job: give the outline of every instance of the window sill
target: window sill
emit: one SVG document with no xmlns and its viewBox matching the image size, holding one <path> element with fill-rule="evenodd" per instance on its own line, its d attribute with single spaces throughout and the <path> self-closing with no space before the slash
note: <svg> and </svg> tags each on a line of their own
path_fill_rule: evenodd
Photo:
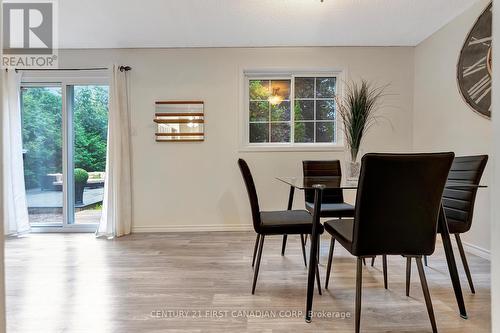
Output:
<svg viewBox="0 0 500 333">
<path fill-rule="evenodd" d="M 345 152 L 345 145 L 319 144 L 315 144 L 313 145 L 247 145 L 240 147 L 239 152 L 333 152 Z"/>
</svg>

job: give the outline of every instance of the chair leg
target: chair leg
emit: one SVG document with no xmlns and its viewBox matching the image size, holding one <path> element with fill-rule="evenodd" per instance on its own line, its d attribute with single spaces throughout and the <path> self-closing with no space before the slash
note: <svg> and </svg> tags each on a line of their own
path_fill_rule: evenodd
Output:
<svg viewBox="0 0 500 333">
<path fill-rule="evenodd" d="M 319 269 L 320 251 L 320 239 L 321 235 L 318 234 L 317 241 L 317 253 L 316 270 L 316 274 L 317 286 L 319 295 L 322 295 L 321 285 L 320 280 Z"/>
<path fill-rule="evenodd" d="M 423 292 L 429 317 L 431 324 L 433 333 L 437 333 L 437 328 L 434 313 L 431 299 L 425 274 L 425 273 L 422 262 L 422 258 L 420 257 L 416 257 L 417 266 L 419 273 L 420 278 Z"/>
<path fill-rule="evenodd" d="M 335 240 L 332 236 L 330 246 L 328 259 L 326 276 L 325 285 L 325 289 L 328 289 L 328 287 L 330 275 L 332 263 L 334 248 L 335 244 Z"/>
<path fill-rule="evenodd" d="M 307 267 L 307 261 L 306 257 L 305 242 L 304 235 L 302 234 L 300 235 L 301 241 L 301 245 L 302 251 L 305 267 Z"/>
<path fill-rule="evenodd" d="M 377 257 L 372 257 L 371 262 L 371 266 L 373 267 L 374 266 L 375 258 Z"/>
<path fill-rule="evenodd" d="M 252 267 L 254 267 L 256 255 L 258 249 L 260 237 L 260 234 L 257 234 L 257 235 L 254 248 L 253 255 L 252 263 Z"/>
<path fill-rule="evenodd" d="M 361 305 L 361 301 L 362 279 L 362 258 L 358 257 L 357 261 L 356 280 L 356 290 L 355 311 L 355 332 L 358 333 L 360 332 L 360 325 Z"/>
<path fill-rule="evenodd" d="M 362 258 L 363 265 L 366 266 L 366 259 L 364 258 Z"/>
<path fill-rule="evenodd" d="M 304 245 L 308 244 L 307 243 L 308 238 L 308 234 L 305 234 L 304 239 Z"/>
<path fill-rule="evenodd" d="M 287 240 L 287 236 L 285 233 L 283 236 L 282 247 L 281 252 L 281 256 L 284 256 L 286 247 Z"/>
<path fill-rule="evenodd" d="M 318 291 L 319 295 L 322 295 L 322 293 L 320 281 L 319 269 L 319 265 L 317 263 L 316 268 L 316 279 Z"/>
<path fill-rule="evenodd" d="M 475 290 L 472 279 L 470 270 L 468 264 L 464 249 L 459 234 L 455 234 L 455 236 L 458 247 L 463 265 L 468 281 L 470 288 L 472 293 L 475 294 Z"/>
<path fill-rule="evenodd" d="M 384 284 L 384 288 L 387 289 L 388 289 L 388 285 L 387 270 L 387 256 L 385 255 L 382 256 L 383 262 L 383 270 Z"/>
<path fill-rule="evenodd" d="M 318 245 L 317 252 L 317 262 L 319 265 L 320 259 L 320 248 L 321 250 L 320 243 L 320 239 L 321 235 L 318 235 L 317 244 L 318 244 L 317 247 Z"/>
<path fill-rule="evenodd" d="M 407 257 L 406 268 L 406 296 L 409 297 L 410 290 L 411 272 L 411 257 Z"/>
<path fill-rule="evenodd" d="M 428 266 L 428 261 L 427 256 L 424 256 L 424 264 L 427 268 Z"/>
<path fill-rule="evenodd" d="M 257 261 L 256 266 L 254 270 L 254 276 L 252 288 L 252 294 L 254 294 L 257 280 L 258 276 L 261 259 L 262 252 L 263 250 L 264 240 L 265 236 L 263 235 L 261 235 L 259 245 L 259 249 L 257 257 Z"/>
</svg>

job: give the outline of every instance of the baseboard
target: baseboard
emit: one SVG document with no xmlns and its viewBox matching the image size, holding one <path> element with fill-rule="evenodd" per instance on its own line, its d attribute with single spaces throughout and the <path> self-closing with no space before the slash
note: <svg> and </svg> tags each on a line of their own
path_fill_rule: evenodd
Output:
<svg viewBox="0 0 500 333">
<path fill-rule="evenodd" d="M 136 226 L 132 227 L 132 233 L 143 233 L 166 232 L 197 232 L 220 231 L 252 231 L 253 227 L 250 225 L 225 225 L 219 224 L 221 225 L 177 225 L 155 226 Z"/>
<path fill-rule="evenodd" d="M 147 233 L 166 232 L 164 233 L 173 232 L 198 232 L 221 231 L 252 231 L 253 227 L 250 225 L 226 225 L 219 224 L 215 225 L 179 225 L 157 226 L 136 226 L 132 228 L 132 233 Z M 491 259 L 491 255 L 490 251 L 467 242 L 462 242 L 466 252 L 490 261 Z M 452 240 L 453 247 L 456 249 L 455 253 L 458 253 L 457 244 Z M 439 237 L 437 242 L 441 243 L 441 239 Z"/>
<path fill-rule="evenodd" d="M 490 251 L 467 242 L 462 241 L 463 246 L 466 253 L 478 256 L 489 261 L 491 261 L 491 255 Z M 451 240 L 456 260 L 459 260 L 459 252 L 457 244 L 455 241 L 454 237 L 452 237 Z M 441 237 L 437 237 L 437 242 L 442 248 L 442 242 Z"/>
<path fill-rule="evenodd" d="M 472 244 L 466 242 L 462 242 L 464 247 L 465 252 L 472 254 L 487 260 L 491 262 L 491 253 L 490 251 Z"/>
</svg>

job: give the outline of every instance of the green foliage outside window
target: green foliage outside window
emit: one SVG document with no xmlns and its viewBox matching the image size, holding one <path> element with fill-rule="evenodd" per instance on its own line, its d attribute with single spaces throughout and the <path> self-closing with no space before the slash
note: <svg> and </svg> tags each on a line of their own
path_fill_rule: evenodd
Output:
<svg viewBox="0 0 500 333">
<path fill-rule="evenodd" d="M 296 122 L 295 125 L 294 132 L 295 142 L 305 142 L 305 123 L 303 122 Z M 298 121 L 303 119 L 302 115 L 302 111 L 300 103 L 295 103 L 294 107 L 294 111 L 295 121 Z"/>
<path fill-rule="evenodd" d="M 83 169 L 80 168 L 76 168 L 74 171 L 74 179 L 75 183 L 81 184 L 85 184 L 87 181 L 89 177 L 89 175 L 87 171 Z"/>
<path fill-rule="evenodd" d="M 269 86 L 269 81 L 254 80 L 250 80 L 249 85 L 249 94 L 250 100 L 266 100 L 268 99 L 270 95 Z"/>
<path fill-rule="evenodd" d="M 90 172 L 97 171 L 101 172 L 105 171 L 106 161 L 107 134 L 108 116 L 108 87 L 94 86 L 88 87 L 75 87 L 74 118 L 75 144 L 75 151 L 74 162 L 76 168 L 82 168 Z"/>
<path fill-rule="evenodd" d="M 61 131 L 62 118 L 61 108 L 62 102 L 61 92 L 60 88 L 29 88 L 23 89 L 22 100 L 22 127 L 24 155 L 24 168 L 26 187 L 29 188 L 38 187 L 42 181 L 41 176 L 45 174 L 61 172 L 62 168 L 62 129 Z"/>
<path fill-rule="evenodd" d="M 62 97 L 60 88 L 36 87 L 23 88 L 22 97 L 22 128 L 24 155 L 24 168 L 26 189 L 40 187 L 43 177 L 49 174 L 62 172 Z M 76 86 L 74 93 L 73 115 L 74 137 L 74 160 L 75 168 L 81 168 L 91 172 L 96 171 L 105 172 L 108 113 L 108 88 L 103 86 Z"/>
</svg>

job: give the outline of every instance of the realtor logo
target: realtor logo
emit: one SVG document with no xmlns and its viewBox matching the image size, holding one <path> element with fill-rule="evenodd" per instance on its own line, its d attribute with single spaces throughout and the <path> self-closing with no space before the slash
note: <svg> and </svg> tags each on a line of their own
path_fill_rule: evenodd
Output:
<svg viewBox="0 0 500 333">
<path fill-rule="evenodd" d="M 34 0 L 30 2 L 11 0 L 3 1 L 3 52 L 2 67 L 28 68 L 33 67 L 54 67 L 54 62 L 58 59 L 55 53 L 56 31 L 56 5 L 55 0 L 38 1 Z"/>
</svg>

